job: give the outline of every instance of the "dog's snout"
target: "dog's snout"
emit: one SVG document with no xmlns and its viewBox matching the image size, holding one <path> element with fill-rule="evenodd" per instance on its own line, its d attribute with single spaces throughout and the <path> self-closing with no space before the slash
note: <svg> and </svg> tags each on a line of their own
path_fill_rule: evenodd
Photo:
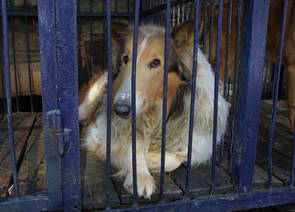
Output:
<svg viewBox="0 0 295 212">
<path fill-rule="evenodd" d="M 131 110 L 130 105 L 129 105 L 125 103 L 116 103 L 114 106 L 114 110 L 118 116 L 119 115 L 121 117 L 126 119 L 130 117 L 130 114 Z"/>
</svg>

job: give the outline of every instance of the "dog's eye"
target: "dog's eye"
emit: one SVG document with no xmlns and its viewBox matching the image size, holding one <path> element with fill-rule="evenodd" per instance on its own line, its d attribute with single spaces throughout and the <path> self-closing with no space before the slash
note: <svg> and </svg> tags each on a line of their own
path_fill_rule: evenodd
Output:
<svg viewBox="0 0 295 212">
<path fill-rule="evenodd" d="M 123 61 L 126 65 L 128 63 L 129 59 L 130 58 L 126 55 L 124 56 L 123 57 Z"/>
<path fill-rule="evenodd" d="M 160 60 L 156 59 L 154 59 L 150 64 L 150 69 L 155 68 L 157 68 L 160 64 Z"/>
</svg>

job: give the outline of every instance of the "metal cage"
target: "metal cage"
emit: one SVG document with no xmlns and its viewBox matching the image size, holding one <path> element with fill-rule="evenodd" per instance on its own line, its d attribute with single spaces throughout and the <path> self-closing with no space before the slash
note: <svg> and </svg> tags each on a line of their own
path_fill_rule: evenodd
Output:
<svg viewBox="0 0 295 212">
<path fill-rule="evenodd" d="M 6 142 L 10 149 L 11 167 L 2 167 L 0 162 L 0 169 L 11 169 L 8 187 L 3 187 L 5 195 L 0 197 L 0 211 L 49 211 L 54 210 L 77 211 L 84 209 L 91 209 L 132 211 L 136 210 L 183 211 L 219 211 L 238 210 L 270 206 L 295 202 L 294 177 L 294 144 L 290 156 L 282 169 L 277 161 L 273 167 L 273 151 L 278 99 L 282 82 L 281 70 L 288 5 L 288 0 L 282 0 L 283 4 L 279 47 L 277 60 L 273 72 L 273 86 L 267 84 L 271 79 L 270 69 L 265 67 L 265 54 L 270 0 L 197 0 L 193 1 L 185 0 L 178 1 L 170 0 L 126 0 L 122 1 L 100 0 L 77 1 L 73 0 L 14 1 L 1 0 L 2 33 L 3 45 L 0 53 L 1 77 L 1 107 L 0 122 L 8 121 L 8 130 L 1 126 L 1 130 L 7 134 L 0 143 L 0 148 Z M 161 170 L 159 180 L 157 197 L 149 201 L 143 201 L 137 197 L 136 152 L 136 141 L 135 86 L 138 28 L 140 24 L 150 22 L 165 26 L 165 62 L 164 66 L 161 159 Z M 165 198 L 166 178 L 164 167 L 165 159 L 168 59 L 169 55 L 169 31 L 186 20 L 194 20 L 194 59 L 188 146 L 187 163 L 180 180 L 174 179 L 173 185 L 177 187 L 179 195 L 168 200 Z M 112 21 L 118 19 L 134 23 L 132 70 L 132 146 L 133 195 L 126 196 L 130 199 L 124 204 L 124 194 L 114 201 L 112 192 L 114 185 L 110 161 L 111 153 L 112 79 L 112 50 L 111 33 Z M 103 173 L 102 205 L 95 204 L 95 197 L 91 204 L 83 203 L 84 193 L 81 171 L 84 164 L 80 162 L 80 146 L 78 108 L 78 90 L 81 84 L 90 80 L 93 75 L 104 68 L 108 70 L 107 150 L 105 168 L 96 171 Z M 192 131 L 194 124 L 194 107 L 197 78 L 197 52 L 198 47 L 203 49 L 214 69 L 215 75 L 212 159 L 207 168 L 195 169 L 191 168 Z M 22 163 L 20 159 L 26 155 L 27 141 L 20 154 L 15 148 L 16 139 L 14 118 L 20 111 L 43 112 L 39 127 L 43 126 L 45 156 L 46 172 L 46 192 L 27 194 L 20 189 L 19 175 Z M 220 147 L 216 146 L 218 93 L 220 89 L 231 105 L 228 131 L 222 141 Z M 265 135 L 267 142 L 264 146 L 264 150 L 258 145 L 261 98 L 270 98 L 274 99 L 270 114 L 270 129 Z M 203 190 L 199 190 L 195 177 L 201 171 L 206 171 L 206 182 L 202 185 Z M 220 71 L 221 61 L 225 64 L 224 87 L 220 87 Z M 229 77 L 228 70 L 230 69 L 229 54 L 234 54 L 233 76 Z M 225 46 L 222 47 L 223 23 L 227 23 Z M 285 170 L 284 177 L 280 178 L 277 170 Z M 233 43 L 231 39 L 235 27 L 236 38 Z M 222 48 L 226 50 L 225 58 L 221 58 Z M 23 28 L 19 30 L 17 23 L 23 23 Z M 269 94 L 269 87 L 273 87 L 272 94 Z M 22 35 L 25 39 L 18 44 Z M 235 52 L 230 52 L 232 44 Z M 201 27 L 201 20 L 205 24 Z M 39 80 L 41 85 L 35 84 Z M 235 15 L 236 21 L 231 18 Z M 222 177 L 219 170 L 224 173 Z"/>
</svg>

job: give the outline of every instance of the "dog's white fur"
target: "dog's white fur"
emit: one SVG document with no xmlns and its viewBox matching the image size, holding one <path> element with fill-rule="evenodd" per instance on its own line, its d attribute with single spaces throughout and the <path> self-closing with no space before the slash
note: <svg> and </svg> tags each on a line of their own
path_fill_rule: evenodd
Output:
<svg viewBox="0 0 295 212">
<path fill-rule="evenodd" d="M 137 169 L 138 195 L 150 198 L 155 188 L 155 182 L 150 172 L 160 170 L 161 155 L 162 103 L 144 112 L 137 115 L 136 122 L 136 143 Z M 192 149 L 192 164 L 196 165 L 207 162 L 211 158 L 212 152 L 213 130 L 214 86 L 214 75 L 210 65 L 201 50 L 198 50 L 198 67 L 196 89 L 195 110 Z M 105 159 L 106 153 L 107 112 L 107 71 L 91 87 L 85 97 L 83 102 L 79 104 L 79 113 L 80 121 L 84 120 L 88 114 L 88 110 L 91 104 L 101 103 L 96 112 L 97 116 L 95 122 L 91 122 L 83 132 L 83 145 L 89 149 L 95 151 L 101 159 Z M 119 169 L 119 175 L 125 179 L 124 186 L 128 191 L 132 192 L 132 188 L 131 119 L 123 119 L 114 113 L 112 114 L 111 143 L 111 164 Z M 171 171 L 187 160 L 187 154 L 190 108 L 190 91 L 184 95 L 184 104 L 183 113 L 175 119 L 167 121 L 166 146 L 165 171 Z M 226 129 L 226 125 L 228 113 L 228 108 L 227 103 L 219 93 L 218 101 L 217 143 L 219 143 Z M 182 62 L 192 71 L 193 58 L 192 47 L 179 54 Z M 145 39 L 142 46 L 147 46 Z"/>
</svg>

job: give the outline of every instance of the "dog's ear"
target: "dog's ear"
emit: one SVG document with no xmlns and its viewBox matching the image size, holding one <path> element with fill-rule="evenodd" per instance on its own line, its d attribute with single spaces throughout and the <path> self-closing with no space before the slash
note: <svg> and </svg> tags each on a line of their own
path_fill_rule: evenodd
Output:
<svg viewBox="0 0 295 212">
<path fill-rule="evenodd" d="M 177 48 L 182 47 L 187 47 L 188 45 L 192 45 L 194 40 L 194 24 L 195 24 L 193 20 L 189 20 L 184 22 L 183 23 L 174 29 L 173 30 L 171 33 L 170 37 L 173 39 L 175 44 Z M 199 27 L 199 35 L 200 37 L 203 27 L 202 21 Z"/>
<path fill-rule="evenodd" d="M 113 23 L 112 21 L 111 32 L 111 37 L 113 44 L 121 44 L 129 28 L 129 27 L 127 22 L 119 21 L 114 21 Z"/>
</svg>

